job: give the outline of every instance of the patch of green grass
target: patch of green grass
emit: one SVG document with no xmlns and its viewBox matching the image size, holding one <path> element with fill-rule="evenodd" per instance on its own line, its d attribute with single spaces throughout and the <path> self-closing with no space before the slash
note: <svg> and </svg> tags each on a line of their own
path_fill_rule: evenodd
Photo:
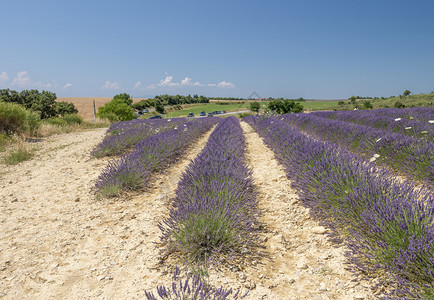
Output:
<svg viewBox="0 0 434 300">
<path fill-rule="evenodd" d="M 357 99 L 355 105 L 348 100 L 344 101 L 343 105 L 325 106 L 320 109 L 327 110 L 352 110 L 357 107 L 360 109 L 363 109 L 366 101 L 369 101 L 373 108 L 373 109 L 384 108 L 394 108 L 396 102 L 400 102 L 406 107 L 433 107 L 434 99 L 434 93 L 428 94 L 420 94 L 405 96 L 391 97 L 383 99 L 379 98 L 371 99 Z M 335 101 L 324 101 L 324 103 L 331 103 Z M 304 102 L 303 105 L 304 105 L 309 102 Z M 320 110 L 315 108 L 311 110 Z"/>
<path fill-rule="evenodd" d="M 99 198 L 108 198 L 118 196 L 121 188 L 121 186 L 119 185 L 109 185 L 99 190 L 97 196 Z"/>
<path fill-rule="evenodd" d="M 0 134 L 0 152 L 1 152 L 5 151 L 9 141 L 9 137 L 5 134 Z"/>
<path fill-rule="evenodd" d="M 9 153 L 3 158 L 3 162 L 8 165 L 15 165 L 21 162 L 31 159 L 34 155 L 33 151 L 29 150 L 25 145 L 21 144 L 19 144 L 17 148 L 13 150 Z"/>
<path fill-rule="evenodd" d="M 338 108 L 339 105 L 338 104 L 339 101 L 307 101 L 305 102 L 300 102 L 300 103 L 304 108 L 305 111 L 322 110 L 332 110 Z"/>
</svg>

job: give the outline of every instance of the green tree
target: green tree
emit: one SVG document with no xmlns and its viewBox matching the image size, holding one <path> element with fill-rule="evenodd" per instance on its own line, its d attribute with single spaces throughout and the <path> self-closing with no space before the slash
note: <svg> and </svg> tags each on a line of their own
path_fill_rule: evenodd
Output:
<svg viewBox="0 0 434 300">
<path fill-rule="evenodd" d="M 282 112 L 282 110 L 283 102 L 279 100 L 273 100 L 269 102 L 268 101 L 267 107 L 269 110 L 278 114 L 281 114 Z"/>
<path fill-rule="evenodd" d="M 107 103 L 103 106 L 98 108 L 97 116 L 101 118 L 105 118 L 110 120 L 111 122 L 131 120 L 135 118 L 134 110 L 131 106 L 132 101 L 128 94 L 121 94 L 115 96 L 111 101 Z"/>
<path fill-rule="evenodd" d="M 274 100 L 269 102 L 267 107 L 268 109 L 269 110 L 279 114 L 291 113 L 295 113 L 302 112 L 304 108 L 300 103 L 293 101 L 295 100 L 286 99 L 284 100 Z"/>
<path fill-rule="evenodd" d="M 122 94 L 119 94 L 114 96 L 113 99 L 114 100 L 125 103 L 126 104 L 130 107 L 133 101 L 129 94 L 125 93 Z"/>
<path fill-rule="evenodd" d="M 148 100 L 144 99 L 139 102 L 132 104 L 133 109 L 142 110 L 149 107 L 153 106 L 153 102 L 152 100 Z"/>
<path fill-rule="evenodd" d="M 253 112 L 259 113 L 260 107 L 260 103 L 258 102 L 251 102 L 250 105 L 250 110 Z"/>
<path fill-rule="evenodd" d="M 403 94 L 405 96 L 409 96 L 411 93 L 411 91 L 407 90 L 405 90 Z"/>
<path fill-rule="evenodd" d="M 44 119 L 56 116 L 55 106 L 56 94 L 48 91 L 44 91 L 40 92 L 37 90 L 24 90 L 19 93 L 8 89 L 0 90 L 0 101 L 16 103 L 22 105 L 27 109 L 39 113 L 41 118 Z"/>
<path fill-rule="evenodd" d="M 67 114 L 74 114 L 78 113 L 78 110 L 77 110 L 72 102 L 68 102 L 60 101 L 55 103 L 54 108 L 57 115 L 58 116 L 63 116 Z"/>
<path fill-rule="evenodd" d="M 160 100 L 156 99 L 154 103 L 155 110 L 159 113 L 162 114 L 166 113 L 165 112 L 164 106 L 163 104 Z"/>
</svg>

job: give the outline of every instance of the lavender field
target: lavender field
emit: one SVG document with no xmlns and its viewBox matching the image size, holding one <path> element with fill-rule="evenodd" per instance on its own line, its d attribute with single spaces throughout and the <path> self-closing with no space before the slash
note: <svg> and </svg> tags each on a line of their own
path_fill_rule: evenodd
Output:
<svg viewBox="0 0 434 300">
<path fill-rule="evenodd" d="M 281 183 L 295 189 L 299 202 L 324 229 L 330 242 L 345 249 L 345 266 L 360 280 L 371 280 L 371 287 L 377 297 L 424 299 L 434 297 L 434 199 L 432 189 L 434 181 L 434 149 L 432 141 L 433 109 L 416 108 L 398 111 L 394 109 L 359 112 L 320 112 L 308 114 L 290 114 L 278 116 L 250 116 L 241 120 L 260 136 L 284 170 L 287 178 Z M 109 153 L 121 156 L 112 160 L 97 179 L 94 191 L 102 197 L 118 197 L 125 191 L 140 193 L 145 192 L 154 175 L 162 172 L 182 157 L 198 138 L 208 131 L 213 130 L 204 148 L 184 171 L 168 204 L 167 216 L 159 221 L 161 260 L 177 268 L 171 285 L 158 287 L 157 293 L 147 292 L 148 299 L 170 299 L 176 295 L 193 299 L 199 294 L 204 299 L 236 299 L 249 296 L 253 285 L 247 285 L 247 294 L 241 292 L 242 286 L 214 286 L 209 283 L 210 274 L 227 274 L 228 270 L 246 270 L 252 267 L 251 261 L 267 261 L 267 241 L 263 239 L 267 226 L 261 204 L 264 199 L 258 196 L 261 183 L 253 181 L 252 154 L 246 159 L 245 130 L 234 116 L 226 119 L 206 118 L 190 121 L 182 119 L 134 122 L 113 124 L 103 141 L 92 152 L 97 157 L 107 149 L 117 149 Z M 186 270 L 185 276 L 180 276 L 180 269 Z M 267 197 L 266 201 L 276 201 Z"/>
</svg>

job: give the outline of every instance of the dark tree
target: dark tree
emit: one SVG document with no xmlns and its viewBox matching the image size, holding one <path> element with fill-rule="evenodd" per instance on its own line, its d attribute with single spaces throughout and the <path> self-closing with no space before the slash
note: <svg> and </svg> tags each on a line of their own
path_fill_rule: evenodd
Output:
<svg viewBox="0 0 434 300">
<path fill-rule="evenodd" d="M 258 102 L 251 102 L 250 105 L 250 110 L 253 112 L 259 113 L 260 107 L 260 103 Z"/>
<path fill-rule="evenodd" d="M 155 100 L 154 105 L 155 109 L 158 113 L 163 114 L 165 113 L 164 105 L 162 104 L 160 100 Z"/>
<path fill-rule="evenodd" d="M 78 113 L 78 110 L 77 110 L 72 102 L 68 102 L 60 101 L 61 102 L 56 102 L 54 106 L 55 111 L 58 116 L 63 116 L 67 114 L 74 114 Z"/>
</svg>

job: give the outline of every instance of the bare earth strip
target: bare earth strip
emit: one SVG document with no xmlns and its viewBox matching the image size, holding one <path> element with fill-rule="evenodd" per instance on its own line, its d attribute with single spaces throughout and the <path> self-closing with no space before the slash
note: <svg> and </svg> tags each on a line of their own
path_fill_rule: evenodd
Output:
<svg viewBox="0 0 434 300">
<path fill-rule="evenodd" d="M 324 233 L 325 229 L 314 220 L 310 219 L 308 210 L 299 203 L 297 192 L 290 187 L 290 182 L 286 177 L 282 166 L 278 164 L 272 152 L 248 124 L 241 122 L 246 137 L 247 147 L 246 155 L 248 162 L 253 168 L 253 175 L 254 181 L 258 188 L 259 205 L 263 213 L 261 221 L 266 225 L 266 249 L 271 259 L 265 259 L 255 267 L 249 268 L 242 274 L 230 281 L 239 282 L 241 278 L 245 278 L 245 286 L 250 287 L 257 286 L 250 293 L 249 299 L 371 299 L 373 296 L 370 289 L 366 287 L 349 272 L 345 268 L 344 247 L 337 247 L 331 244 Z"/>
<path fill-rule="evenodd" d="M 5 167 L 0 176 L 0 298 L 13 299 L 143 299 L 145 290 L 155 290 L 156 284 L 169 284 L 172 275 L 158 268 L 159 251 L 155 243 L 159 241 L 160 232 L 156 224 L 168 215 L 169 200 L 173 195 L 182 172 L 192 159 L 202 150 L 211 132 L 196 142 L 194 148 L 190 149 L 185 157 L 163 174 L 156 176 L 149 191 L 131 199 L 97 200 L 90 190 L 93 182 L 107 164 L 107 160 L 90 159 L 89 154 L 95 145 L 102 140 L 105 129 L 56 136 L 40 143 L 37 157 L 13 167 Z"/>
</svg>

